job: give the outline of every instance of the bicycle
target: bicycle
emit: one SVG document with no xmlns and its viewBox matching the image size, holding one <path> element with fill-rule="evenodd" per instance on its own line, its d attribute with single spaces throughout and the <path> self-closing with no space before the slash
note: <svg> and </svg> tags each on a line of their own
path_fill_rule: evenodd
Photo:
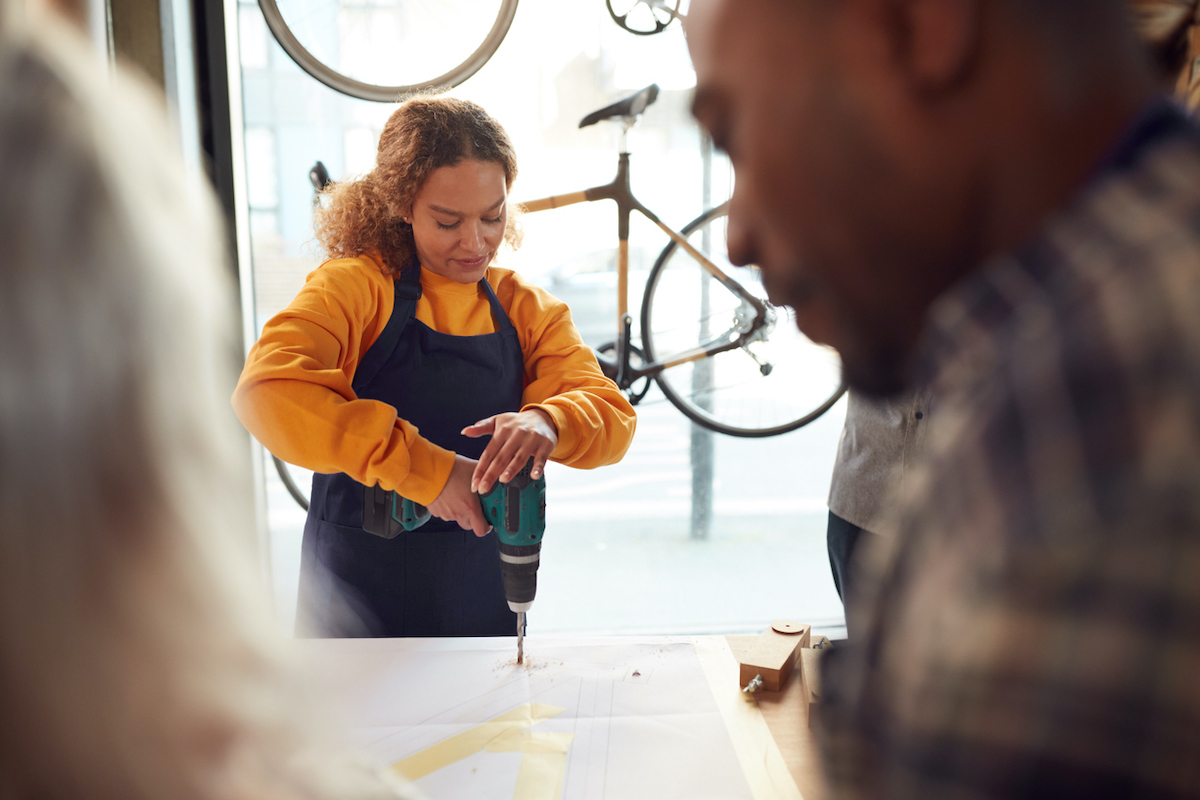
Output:
<svg viewBox="0 0 1200 800">
<path fill-rule="evenodd" d="M 618 26 L 630 33 L 641 36 L 648 36 L 662 33 L 676 19 L 683 20 L 687 17 L 679 11 L 683 0 L 618 0 L 615 8 L 613 0 L 605 0 L 609 15 Z M 623 13 L 618 12 L 617 7 L 624 8 Z"/>
<path fill-rule="evenodd" d="M 397 102 L 405 95 L 421 89 L 455 87 L 471 77 L 494 55 L 507 34 L 515 16 L 518 0 L 483 0 L 497 9 L 494 20 L 476 48 L 463 58 L 461 51 L 451 51 L 455 42 L 477 42 L 479 31 L 469 27 L 480 15 L 463 11 L 463 3 L 450 0 L 406 0 L 402 3 L 362 3 L 343 9 L 340 0 L 257 0 L 272 35 L 292 60 L 313 78 L 335 90 L 356 98 L 378 102 Z M 394 75 L 400 63 L 432 63 L 450 51 L 450 68 L 435 77 L 392 84 L 358 79 L 348 72 L 381 71 L 385 77 Z M 360 29 L 353 32 L 359 47 L 323 47 L 321 42 L 348 19 L 358 18 Z M 369 41 L 377 35 L 389 56 L 384 59 L 373 58 L 369 47 L 360 46 L 362 40 Z M 407 47 L 398 47 L 399 31 L 407 23 L 421 35 Z M 428 56 L 412 52 L 412 48 L 427 43 L 437 44 Z M 288 9 L 286 20 L 281 5 Z M 338 61 L 336 68 L 329 62 Z"/>
<path fill-rule="evenodd" d="M 733 436 L 762 438 L 795 430 L 822 416 L 844 393 L 838 356 L 832 349 L 816 345 L 800 333 L 789 309 L 770 304 L 762 287 L 760 271 L 753 267 L 737 267 L 715 254 L 723 252 L 727 203 L 705 211 L 679 231 L 670 228 L 634 196 L 631 186 L 631 165 L 626 134 L 657 97 L 660 88 L 655 83 L 631 96 L 583 117 L 580 129 L 607 119 L 623 121 L 616 177 L 609 184 L 580 191 L 517 203 L 528 214 L 585 202 L 613 199 L 618 207 L 617 290 L 618 324 L 617 339 L 598 348 L 597 356 L 603 370 L 635 404 L 645 396 L 652 378 L 667 399 L 689 418 L 704 428 Z M 628 297 L 630 215 L 637 210 L 671 239 L 651 268 L 644 290 L 640 315 L 640 347 L 634 343 Z"/>
</svg>

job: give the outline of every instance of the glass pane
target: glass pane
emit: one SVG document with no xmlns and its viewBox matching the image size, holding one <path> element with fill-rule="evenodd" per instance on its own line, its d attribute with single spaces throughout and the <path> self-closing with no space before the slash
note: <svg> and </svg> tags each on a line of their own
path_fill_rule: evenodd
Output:
<svg viewBox="0 0 1200 800">
<path fill-rule="evenodd" d="M 247 127 L 245 134 L 245 145 L 247 166 L 248 196 L 249 205 L 253 209 L 273 209 L 278 206 L 279 199 L 278 184 L 279 172 L 274 128 L 267 126 Z"/>
<path fill-rule="evenodd" d="M 528 621 L 533 631 L 584 633 L 667 633 L 760 632 L 774 618 L 797 618 L 828 630 L 841 623 L 841 606 L 832 583 L 825 543 L 826 503 L 832 462 L 845 410 L 841 403 L 815 423 L 790 434 L 762 439 L 739 439 L 697 431 L 653 386 L 638 409 L 638 434 L 626 458 L 618 465 L 585 472 L 555 465 L 548 472 L 548 520 L 537 599 Z M 480 103 L 505 125 L 517 146 L 521 170 L 513 192 L 519 201 L 605 184 L 615 175 L 620 129 L 615 122 L 579 129 L 581 117 L 657 81 L 661 96 L 628 135 L 635 192 L 658 216 L 678 230 L 703 211 L 703 169 L 699 132 L 687 112 L 693 78 L 678 22 L 658 37 L 636 37 L 613 25 L 602 2 L 572 3 L 567 13 L 561 0 L 522 0 L 510 33 L 491 62 L 453 93 Z M 312 240 L 310 167 L 320 159 L 336 181 L 371 169 L 378 134 L 395 106 L 358 101 L 338 94 L 304 75 L 273 42 L 267 66 L 242 65 L 246 126 L 274 132 L 277 233 L 253 237 L 256 315 L 259 325 L 290 302 L 322 257 Z M 525 215 L 525 245 L 501 259 L 570 304 L 576 322 L 588 344 L 599 346 L 616 338 L 615 213 L 609 202 Z M 442 7 L 459 8 L 453 30 L 472 38 L 476 18 L 489 22 L 495 11 L 470 13 L 445 0 L 413 5 L 361 0 L 309 18 L 312 34 L 332 50 L 362 49 L 342 66 L 365 70 L 386 53 L 435 73 L 432 50 L 458 43 L 449 33 L 429 35 L 419 58 L 403 26 Z M 282 628 L 291 630 L 304 514 L 287 493 L 268 458 L 267 471 L 276 591 Z M 630 311 L 637 318 L 643 284 L 667 240 L 655 227 L 635 215 L 631 237 Z M 733 177 L 719 154 L 712 161 L 711 199 L 714 204 L 727 197 Z M 297 482 L 308 491 L 308 472 L 296 469 Z M 272 179 L 251 169 L 251 181 L 269 184 Z"/>
</svg>

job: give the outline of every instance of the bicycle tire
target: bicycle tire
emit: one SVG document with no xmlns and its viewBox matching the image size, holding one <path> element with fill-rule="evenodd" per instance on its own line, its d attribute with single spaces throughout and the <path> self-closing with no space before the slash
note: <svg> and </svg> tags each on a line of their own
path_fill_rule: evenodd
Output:
<svg viewBox="0 0 1200 800">
<path fill-rule="evenodd" d="M 303 45 L 286 23 L 276 0 L 258 0 L 260 9 L 274 38 L 293 61 L 312 77 L 327 86 L 346 95 L 369 101 L 395 103 L 411 92 L 433 88 L 450 88 L 461 84 L 480 70 L 493 56 L 508 33 L 515 15 L 519 0 L 501 0 L 496 19 L 480 46 L 458 65 L 441 75 L 422 81 L 400 85 L 381 85 L 362 81 L 341 73 L 323 62 Z"/>
<path fill-rule="evenodd" d="M 747 345 L 748 350 L 772 365 L 766 374 L 744 347 L 666 369 L 656 375 L 656 382 L 669 401 L 694 422 L 713 431 L 737 437 L 766 437 L 793 431 L 816 420 L 833 406 L 844 393 L 839 358 L 834 350 L 813 343 L 796 328 L 792 310 L 767 304 L 775 319 L 764 331 L 764 339 Z M 673 241 L 660 253 L 647 280 L 641 309 L 642 343 L 646 358 L 652 361 L 696 347 L 712 337 L 706 326 L 716 318 L 726 327 L 734 324 L 734 313 L 749 304 L 709 276 L 699 263 Z M 683 228 L 681 234 L 760 300 L 767 301 L 757 268 L 736 267 L 713 254 L 724 252 L 724 224 L 728 206 L 723 205 L 707 210 Z M 709 285 L 709 314 L 702 312 L 704 285 Z"/>
<path fill-rule="evenodd" d="M 272 458 L 279 476 L 289 494 L 306 513 L 309 509 L 309 501 L 308 496 L 303 493 L 291 475 L 287 465 L 279 458 L 272 454 Z"/>
</svg>

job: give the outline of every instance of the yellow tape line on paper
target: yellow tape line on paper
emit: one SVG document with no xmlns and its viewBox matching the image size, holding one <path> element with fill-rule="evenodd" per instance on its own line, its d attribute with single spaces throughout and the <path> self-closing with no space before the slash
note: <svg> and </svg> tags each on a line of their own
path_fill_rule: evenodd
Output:
<svg viewBox="0 0 1200 800">
<path fill-rule="evenodd" d="M 527 729 L 561 713 L 566 709 L 542 704 L 525 704 L 392 765 L 391 769 L 408 780 L 415 780 L 479 752 L 521 752 L 522 758 L 512 800 L 556 800 L 561 797 L 568 753 L 574 734 L 565 732 L 532 732 Z"/>
<path fill-rule="evenodd" d="M 736 753 L 755 800 L 804 800 L 790 773 L 781 753 L 753 696 L 738 690 L 739 665 L 723 636 L 698 637 L 695 641 L 695 649 L 722 717 L 733 742 Z"/>
</svg>

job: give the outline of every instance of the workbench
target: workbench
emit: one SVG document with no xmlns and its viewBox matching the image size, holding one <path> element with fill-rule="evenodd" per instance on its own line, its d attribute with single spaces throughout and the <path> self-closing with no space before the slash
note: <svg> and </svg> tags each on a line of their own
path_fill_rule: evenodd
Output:
<svg viewBox="0 0 1200 800">
<path fill-rule="evenodd" d="M 416 776 L 433 800 L 451 797 L 480 797 L 479 785 L 507 787 L 518 781 L 515 793 L 500 787 L 495 797 L 585 799 L 682 796 L 768 800 L 812 800 L 823 796 L 808 718 L 810 694 L 800 665 L 781 690 L 742 694 L 738 685 L 739 661 L 759 638 L 753 636 L 701 637 L 527 638 L 528 664 L 517 668 L 512 637 L 481 639 L 295 640 L 301 658 L 337 698 L 344 711 L 345 738 L 370 758 L 410 778 Z M 518 783 L 538 771 L 549 773 L 557 769 L 558 794 L 551 790 L 548 777 L 534 791 Z M 683 784 L 694 771 L 704 792 Z M 499 761 L 507 771 L 487 776 Z M 490 753 L 517 753 L 506 761 Z M 644 784 L 662 781 L 653 792 Z"/>
<path fill-rule="evenodd" d="M 812 673 L 817 659 L 809 657 L 807 661 L 807 668 L 802 671 L 801 664 L 780 692 L 759 691 L 755 693 L 755 701 L 774 738 L 793 780 L 805 800 L 817 800 L 824 795 L 816 749 L 809 723 L 810 685 L 816 678 Z M 758 638 L 753 636 L 726 636 L 726 640 L 735 659 L 740 658 L 753 646 Z"/>
</svg>

